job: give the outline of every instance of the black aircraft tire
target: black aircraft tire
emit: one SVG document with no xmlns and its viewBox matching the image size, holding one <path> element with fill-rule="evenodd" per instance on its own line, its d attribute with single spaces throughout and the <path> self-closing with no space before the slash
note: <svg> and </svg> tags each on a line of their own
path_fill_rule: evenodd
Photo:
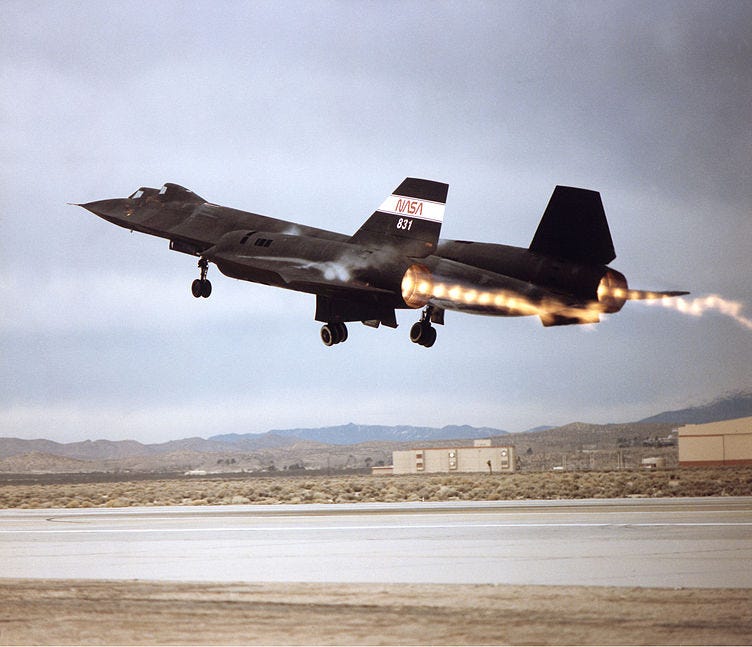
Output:
<svg viewBox="0 0 752 647">
<path fill-rule="evenodd" d="M 420 343 L 423 333 L 423 327 L 421 322 L 417 322 L 411 327 L 409 336 L 411 342 L 416 343 Z"/>
<path fill-rule="evenodd" d="M 428 326 L 423 333 L 423 337 L 420 342 L 423 347 L 429 348 L 433 346 L 436 340 L 437 336 L 437 332 L 435 328 L 431 326 Z"/>
<path fill-rule="evenodd" d="M 207 298 L 211 295 L 212 289 L 212 283 L 208 280 L 203 280 L 205 281 L 200 281 L 201 285 L 201 295 L 203 298 Z"/>
<path fill-rule="evenodd" d="M 334 331 L 330 325 L 326 324 L 327 325 L 322 326 L 320 333 L 322 342 L 328 347 L 332 346 L 336 343 Z"/>
<path fill-rule="evenodd" d="M 435 328 L 428 323 L 422 321 L 414 323 L 410 331 L 410 340 L 414 343 L 418 344 L 427 348 L 431 347 L 435 343 L 437 335 Z"/>
<path fill-rule="evenodd" d="M 201 283 L 202 283 L 200 279 L 195 279 L 192 283 L 191 289 L 192 293 L 195 298 L 201 298 L 203 290 Z"/>
<path fill-rule="evenodd" d="M 346 341 L 348 337 L 348 329 L 344 323 L 338 323 L 334 325 L 336 333 L 337 341 L 336 343 L 341 343 Z"/>
</svg>

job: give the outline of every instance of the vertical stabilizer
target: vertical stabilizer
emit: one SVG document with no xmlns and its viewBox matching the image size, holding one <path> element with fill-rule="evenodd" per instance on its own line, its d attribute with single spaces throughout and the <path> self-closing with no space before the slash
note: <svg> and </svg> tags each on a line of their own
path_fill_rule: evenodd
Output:
<svg viewBox="0 0 752 647">
<path fill-rule="evenodd" d="M 556 186 L 529 248 L 533 252 L 586 264 L 606 264 L 613 260 L 616 256 L 600 195 L 598 192 L 579 188 Z"/>
<path fill-rule="evenodd" d="M 380 206 L 352 237 L 351 242 L 380 248 L 390 246 L 409 256 L 423 257 L 433 253 L 436 249 L 440 233 L 448 190 L 448 184 L 417 178 L 406 178 L 394 192 L 382 202 Z"/>
</svg>

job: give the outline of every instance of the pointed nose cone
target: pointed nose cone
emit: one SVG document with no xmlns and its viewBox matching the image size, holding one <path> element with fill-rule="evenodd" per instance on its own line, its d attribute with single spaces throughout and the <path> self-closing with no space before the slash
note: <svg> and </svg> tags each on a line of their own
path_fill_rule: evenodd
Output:
<svg viewBox="0 0 752 647">
<path fill-rule="evenodd" d="M 127 213 L 126 209 L 127 199 L 115 198 L 117 199 L 106 199 L 76 205 L 82 207 L 102 218 L 116 224 L 123 224 L 126 219 Z"/>
</svg>

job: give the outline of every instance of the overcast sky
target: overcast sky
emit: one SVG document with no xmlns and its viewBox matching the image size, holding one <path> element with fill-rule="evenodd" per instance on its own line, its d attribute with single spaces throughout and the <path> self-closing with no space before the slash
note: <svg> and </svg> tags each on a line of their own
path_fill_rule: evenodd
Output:
<svg viewBox="0 0 752 647">
<path fill-rule="evenodd" d="M 752 3 L 748 2 L 133 2 L 4 2 L 0 23 L 0 362 L 0 435 L 68 441 L 103 438 L 159 442 L 174 438 L 339 424 L 486 425 L 516 432 L 542 424 L 629 421 L 752 387 L 752 330 L 717 311 L 698 317 L 635 302 L 596 325 L 544 329 L 537 318 L 488 318 L 449 313 L 432 350 L 409 343 L 408 330 L 420 313 L 400 310 L 398 330 L 351 325 L 348 342 L 329 349 L 321 345 L 312 296 L 231 280 L 210 268 L 214 292 L 209 300 L 192 298 L 189 285 L 197 275 L 195 258 L 169 251 L 166 241 L 120 229 L 69 203 L 126 196 L 139 187 L 177 181 L 209 201 L 351 234 L 407 175 L 446 181 L 450 186 L 442 236 L 528 246 L 555 184 L 600 190 L 618 255 L 613 264 L 635 288 L 688 289 L 696 299 L 715 294 L 742 305 L 741 316 L 752 318 Z"/>
</svg>

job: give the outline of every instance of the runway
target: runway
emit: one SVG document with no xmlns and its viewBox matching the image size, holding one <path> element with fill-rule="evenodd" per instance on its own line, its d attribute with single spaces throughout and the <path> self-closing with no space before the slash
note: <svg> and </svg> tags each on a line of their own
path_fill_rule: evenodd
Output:
<svg viewBox="0 0 752 647">
<path fill-rule="evenodd" d="M 732 588 L 752 588 L 752 497 L 732 498 L 386 504 L 234 506 L 61 510 L 0 510 L 0 572 L 4 578 L 122 579 L 223 582 L 290 582 L 423 583 Z"/>
</svg>

